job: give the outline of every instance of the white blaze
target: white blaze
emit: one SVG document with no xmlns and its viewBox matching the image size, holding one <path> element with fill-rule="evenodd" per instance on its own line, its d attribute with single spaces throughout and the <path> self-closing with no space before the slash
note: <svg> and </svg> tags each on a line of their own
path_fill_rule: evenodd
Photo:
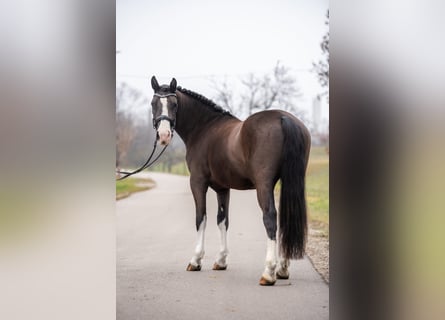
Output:
<svg viewBox="0 0 445 320">
<path fill-rule="evenodd" d="M 170 136 L 171 135 L 171 131 L 170 122 L 167 120 L 161 120 L 158 128 L 158 132 L 161 142 L 166 142 Z M 160 98 L 161 103 L 162 107 L 162 115 L 164 115 L 168 116 L 168 105 L 167 98 Z"/>
</svg>

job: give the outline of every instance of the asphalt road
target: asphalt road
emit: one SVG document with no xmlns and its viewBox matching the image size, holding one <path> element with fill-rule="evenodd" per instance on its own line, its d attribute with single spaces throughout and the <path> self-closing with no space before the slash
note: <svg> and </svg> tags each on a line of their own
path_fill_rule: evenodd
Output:
<svg viewBox="0 0 445 320">
<path fill-rule="evenodd" d="M 206 254 L 201 272 L 187 272 L 186 267 L 193 253 L 196 239 L 194 202 L 189 187 L 188 177 L 154 173 L 143 173 L 156 181 L 157 185 L 155 189 L 135 194 L 117 202 L 117 320 L 153 319 L 256 319 L 304 319 L 329 319 L 329 288 L 314 269 L 307 258 L 291 262 L 289 280 L 278 280 L 273 287 L 263 287 L 258 284 L 264 265 L 266 249 L 266 233 L 262 223 L 262 217 L 256 198 L 255 191 L 231 191 L 228 238 L 229 255 L 227 271 L 213 271 L 212 266 L 219 248 L 219 234 L 216 222 L 216 194 L 210 188 L 207 196 L 208 216 L 205 248 Z"/>
</svg>

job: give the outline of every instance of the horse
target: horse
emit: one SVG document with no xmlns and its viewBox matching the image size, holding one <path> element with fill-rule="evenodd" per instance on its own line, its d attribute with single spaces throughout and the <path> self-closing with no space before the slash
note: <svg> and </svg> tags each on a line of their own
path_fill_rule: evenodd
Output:
<svg viewBox="0 0 445 320">
<path fill-rule="evenodd" d="M 263 215 L 263 221 L 267 236 L 267 250 L 264 270 L 258 284 L 266 286 L 274 285 L 277 279 L 289 279 L 289 259 L 300 259 L 304 257 L 307 231 L 307 220 L 305 190 L 305 177 L 310 149 L 310 133 L 301 121 L 291 114 L 280 110 L 266 110 L 254 114 L 242 121 L 210 100 L 195 92 L 178 86 L 174 77 L 168 85 L 160 85 L 154 75 L 150 81 L 154 94 L 151 102 L 154 128 L 157 132 L 158 143 L 166 147 L 171 141 L 174 130 L 181 137 L 186 147 L 186 161 L 190 174 L 190 185 L 196 207 L 196 218 L 197 242 L 194 253 L 186 269 L 188 271 L 200 271 L 204 254 L 204 237 L 207 219 L 206 206 L 206 194 L 209 187 L 216 192 L 218 205 L 217 222 L 221 237 L 221 247 L 213 266 L 213 270 L 226 270 L 228 253 L 227 242 L 227 232 L 229 224 L 229 209 L 230 189 L 246 190 L 256 189 L 257 199 Z M 281 185 L 278 220 L 274 197 L 274 186 L 281 179 Z M 277 258 L 277 220 L 279 221 L 278 240 L 280 259 Z"/>
</svg>

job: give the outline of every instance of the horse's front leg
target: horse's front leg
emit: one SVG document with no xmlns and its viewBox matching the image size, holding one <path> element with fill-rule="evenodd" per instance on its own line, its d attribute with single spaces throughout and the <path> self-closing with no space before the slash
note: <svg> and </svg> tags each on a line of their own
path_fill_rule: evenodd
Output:
<svg viewBox="0 0 445 320">
<path fill-rule="evenodd" d="M 196 213 L 197 242 L 195 249 L 195 252 L 187 268 L 187 271 L 200 271 L 202 264 L 202 259 L 205 253 L 204 249 L 205 231 L 207 218 L 206 215 L 206 194 L 208 187 L 206 184 L 199 180 L 192 178 L 190 180 L 192 193 L 195 201 Z"/>
<path fill-rule="evenodd" d="M 217 221 L 218 227 L 220 231 L 220 250 L 216 258 L 213 268 L 213 270 L 225 270 L 227 267 L 227 261 L 226 261 L 228 253 L 227 242 L 227 231 L 229 223 L 228 216 L 228 211 L 230 195 L 230 189 L 226 189 L 218 192 L 217 193 L 218 206 Z"/>
</svg>

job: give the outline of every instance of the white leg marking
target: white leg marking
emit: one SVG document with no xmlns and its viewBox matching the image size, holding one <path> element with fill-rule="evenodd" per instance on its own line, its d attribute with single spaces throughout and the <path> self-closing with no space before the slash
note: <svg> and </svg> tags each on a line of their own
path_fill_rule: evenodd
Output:
<svg viewBox="0 0 445 320">
<path fill-rule="evenodd" d="M 171 131 L 170 122 L 166 120 L 161 120 L 158 128 L 158 132 L 160 139 L 161 143 L 170 143 L 169 139 L 171 135 Z M 162 115 L 164 115 L 168 116 L 168 105 L 167 98 L 160 98 L 160 99 L 162 106 Z"/>
<path fill-rule="evenodd" d="M 224 219 L 219 225 L 218 223 L 218 227 L 220 231 L 220 251 L 217 256 L 216 261 L 216 262 L 219 266 L 224 267 L 228 264 L 226 264 L 226 259 L 228 254 L 227 241 L 227 235 L 226 224 L 225 226 L 226 219 Z"/>
<path fill-rule="evenodd" d="M 195 254 L 192 258 L 190 263 L 195 266 L 197 266 L 201 265 L 201 261 L 204 256 L 204 247 L 205 231 L 207 218 L 205 214 L 199 227 L 198 232 L 198 237 L 197 244 L 195 248 Z"/>
<path fill-rule="evenodd" d="M 289 277 L 289 273 L 288 269 L 290 262 L 288 259 L 281 258 L 279 263 L 279 267 L 277 271 L 277 274 L 282 277 L 284 278 Z"/>
<path fill-rule="evenodd" d="M 267 251 L 265 265 L 265 269 L 262 275 L 263 277 L 269 281 L 274 281 L 276 280 L 275 269 L 277 264 L 276 249 L 276 240 L 273 240 L 267 239 Z"/>
</svg>

